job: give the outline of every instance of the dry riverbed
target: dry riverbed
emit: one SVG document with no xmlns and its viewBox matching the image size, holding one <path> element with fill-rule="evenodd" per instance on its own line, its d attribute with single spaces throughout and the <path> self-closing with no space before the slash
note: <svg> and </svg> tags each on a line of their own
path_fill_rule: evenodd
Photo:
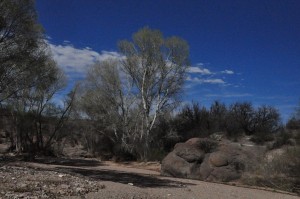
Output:
<svg viewBox="0 0 300 199">
<path fill-rule="evenodd" d="M 164 198 L 177 199 L 184 198 L 188 199 L 205 198 L 209 199 L 212 198 L 271 198 L 269 199 L 300 198 L 296 196 L 286 193 L 280 193 L 271 191 L 227 185 L 186 179 L 170 178 L 159 176 L 159 163 L 126 163 L 100 162 L 96 160 L 88 159 L 54 159 L 45 158 L 39 159 L 35 162 L 11 161 L 6 162 L 0 161 L 0 198 L 101 198 L 105 199 L 109 198 L 140 199 Z"/>
</svg>

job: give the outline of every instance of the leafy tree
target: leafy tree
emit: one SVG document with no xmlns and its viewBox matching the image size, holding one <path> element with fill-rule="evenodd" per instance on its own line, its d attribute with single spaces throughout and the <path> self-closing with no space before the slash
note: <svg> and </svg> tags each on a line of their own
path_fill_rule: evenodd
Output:
<svg viewBox="0 0 300 199">
<path fill-rule="evenodd" d="M 164 38 L 159 30 L 152 30 L 148 28 L 143 28 L 133 35 L 133 41 L 121 41 L 119 44 L 120 51 L 127 57 L 123 62 L 124 72 L 132 78 L 134 85 L 135 95 L 139 102 L 139 114 L 141 115 L 141 119 L 139 129 L 139 140 L 142 145 L 142 159 L 146 159 L 148 153 L 151 136 L 151 132 L 158 116 L 160 114 L 167 108 L 171 108 L 177 103 L 177 98 L 181 92 L 186 75 L 186 71 L 189 64 L 189 48 L 187 42 L 177 37 Z"/>
<path fill-rule="evenodd" d="M 33 150 L 43 150 L 50 147 L 55 139 L 57 133 L 62 126 L 68 114 L 71 107 L 73 95 L 66 102 L 65 106 L 59 106 L 53 102 L 54 95 L 64 87 L 64 76 L 52 59 L 45 41 L 42 27 L 37 21 L 37 15 L 34 4 L 34 0 L 2 0 L 0 3 L 0 105 L 10 110 L 13 120 L 15 129 L 11 131 L 12 145 L 18 152 L 29 152 Z"/>
<path fill-rule="evenodd" d="M 38 151 L 41 152 L 48 152 L 56 139 L 58 134 L 64 123 L 68 118 L 74 98 L 74 93 L 71 93 L 64 102 L 64 105 L 59 105 L 53 101 L 55 95 L 65 87 L 64 75 L 56 65 L 49 57 L 48 61 L 44 63 L 45 65 L 41 75 L 44 76 L 43 81 L 36 82 L 34 87 L 31 87 L 18 92 L 20 97 L 7 99 L 5 105 L 11 110 L 11 114 L 15 125 L 15 129 L 12 133 L 14 138 L 15 138 L 13 144 L 17 152 L 27 152 L 34 153 Z"/>
<path fill-rule="evenodd" d="M 37 82 L 41 81 L 44 77 L 38 74 L 43 70 L 41 64 L 47 60 L 47 56 L 45 53 L 46 46 L 43 39 L 44 37 L 41 26 L 37 22 L 37 15 L 34 6 L 34 0 L 2 0 L 0 3 L 0 103 L 3 103 L 4 100 L 13 97 L 18 97 L 18 92 L 31 87 Z"/>
<path fill-rule="evenodd" d="M 112 59 L 97 63 L 93 66 L 92 66 L 82 87 L 80 92 L 81 94 L 78 100 L 79 106 L 83 112 L 87 115 L 90 120 L 94 122 L 94 127 L 96 130 L 97 134 L 105 135 L 107 137 L 116 145 L 122 145 L 126 151 L 132 151 L 134 147 L 132 141 L 136 139 L 135 130 L 139 116 L 131 113 L 136 109 L 136 100 L 131 92 L 132 80 L 124 75 L 121 79 L 121 72 L 119 67 L 120 62 Z"/>
<path fill-rule="evenodd" d="M 91 70 L 87 78 L 82 97 L 85 111 L 90 118 L 101 121 L 102 126 L 98 128 L 100 133 L 109 132 L 115 142 L 121 142 L 122 146 L 127 149 L 136 152 L 141 159 L 147 159 L 152 138 L 151 134 L 158 117 L 166 111 L 174 108 L 179 98 L 185 78 L 186 72 L 188 65 L 189 48 L 187 43 L 183 40 L 177 37 L 164 38 L 160 31 L 147 28 L 143 28 L 133 35 L 133 41 L 121 41 L 119 44 L 120 51 L 126 58 L 120 61 L 110 60 L 98 63 Z"/>
</svg>

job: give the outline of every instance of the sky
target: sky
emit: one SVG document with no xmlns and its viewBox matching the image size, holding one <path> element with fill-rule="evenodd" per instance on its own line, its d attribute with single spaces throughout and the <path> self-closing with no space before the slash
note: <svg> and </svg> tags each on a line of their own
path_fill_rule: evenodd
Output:
<svg viewBox="0 0 300 199">
<path fill-rule="evenodd" d="M 43 25 L 53 57 L 61 68 L 65 71 L 69 79 L 69 88 L 78 80 L 83 79 L 88 69 L 94 62 L 116 57 L 122 57 L 117 48 L 118 41 L 125 39 L 130 40 L 133 33 L 146 26 L 152 29 L 158 29 L 167 37 L 175 35 L 184 39 L 189 43 L 191 64 L 185 84 L 183 101 L 187 103 L 193 101 L 208 107 L 216 100 L 229 104 L 236 102 L 251 102 L 255 107 L 263 105 L 271 105 L 279 110 L 284 122 L 292 115 L 300 100 L 300 0 L 294 0 L 142 0 L 36 0 L 36 7 L 41 25 Z"/>
</svg>

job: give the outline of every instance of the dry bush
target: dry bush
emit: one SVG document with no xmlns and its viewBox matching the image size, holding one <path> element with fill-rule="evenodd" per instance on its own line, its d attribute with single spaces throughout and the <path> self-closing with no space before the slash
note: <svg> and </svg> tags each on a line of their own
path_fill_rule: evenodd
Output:
<svg viewBox="0 0 300 199">
<path fill-rule="evenodd" d="M 292 147 L 282 148 L 280 153 L 276 153 L 267 157 L 262 159 L 262 161 L 258 161 L 259 163 L 250 169 L 243 175 L 242 180 L 243 183 L 250 185 L 262 187 L 267 187 L 275 189 L 282 190 L 290 192 L 294 192 L 300 195 L 300 146 L 294 146 Z"/>
<path fill-rule="evenodd" d="M 206 153 L 210 153 L 214 151 L 217 147 L 218 146 L 218 142 L 213 140 L 204 138 L 205 139 L 200 140 L 199 147 L 202 150 Z"/>
</svg>

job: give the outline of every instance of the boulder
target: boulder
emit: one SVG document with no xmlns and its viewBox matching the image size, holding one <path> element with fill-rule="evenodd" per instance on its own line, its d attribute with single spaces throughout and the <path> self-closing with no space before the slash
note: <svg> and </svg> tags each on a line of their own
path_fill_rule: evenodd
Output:
<svg viewBox="0 0 300 199">
<path fill-rule="evenodd" d="M 191 167 L 192 167 L 189 162 L 178 156 L 174 153 L 169 153 L 164 159 L 162 162 L 161 171 L 164 176 L 169 176 L 186 178 L 189 176 L 190 176 L 191 171 Z"/>
<path fill-rule="evenodd" d="M 246 151 L 240 144 L 229 142 L 215 142 L 214 140 L 207 138 L 193 138 L 183 143 L 177 143 L 172 151 L 163 159 L 161 167 L 161 174 L 167 176 L 179 177 L 212 181 L 219 181 L 226 182 L 239 179 L 246 166 L 254 155 L 252 152 Z"/>
<path fill-rule="evenodd" d="M 227 166 L 229 162 L 229 158 L 228 155 L 222 152 L 214 152 L 216 153 L 212 153 L 209 158 L 211 164 L 216 167 Z"/>
<path fill-rule="evenodd" d="M 202 162 L 203 159 L 205 154 L 204 151 L 203 151 L 198 148 L 194 146 L 196 145 L 191 145 L 184 143 L 179 143 L 175 145 L 174 149 L 174 153 L 178 156 L 190 163 L 195 162 Z"/>
</svg>

